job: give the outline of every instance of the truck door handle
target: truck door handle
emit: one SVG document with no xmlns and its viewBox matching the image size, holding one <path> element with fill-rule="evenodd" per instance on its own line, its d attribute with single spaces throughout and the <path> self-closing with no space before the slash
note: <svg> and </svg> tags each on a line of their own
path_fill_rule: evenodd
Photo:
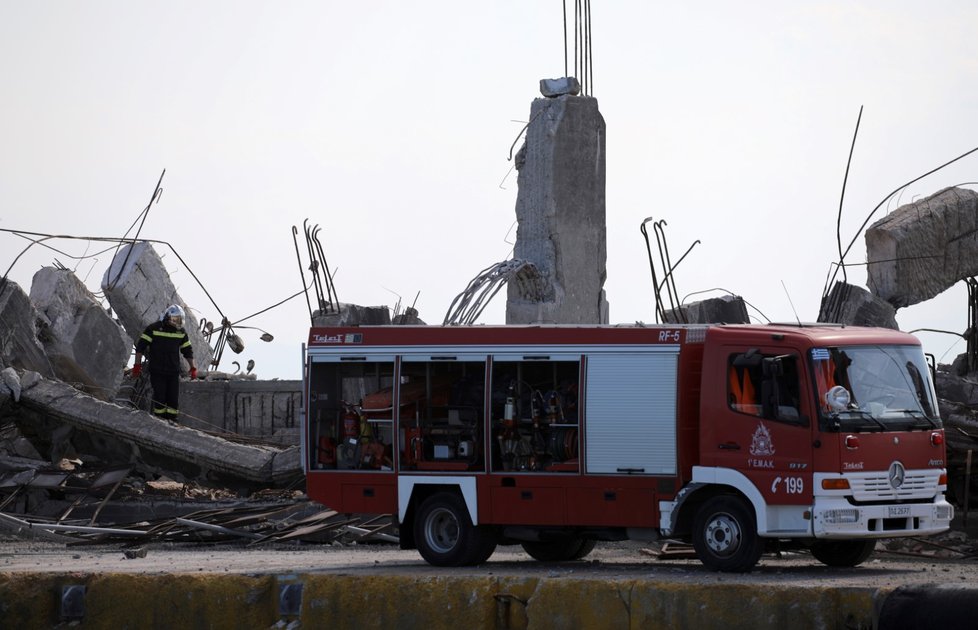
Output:
<svg viewBox="0 0 978 630">
<path fill-rule="evenodd" d="M 718 448 L 722 450 L 740 450 L 740 445 L 736 443 L 732 442 L 728 442 L 724 443 L 718 444 Z"/>
</svg>

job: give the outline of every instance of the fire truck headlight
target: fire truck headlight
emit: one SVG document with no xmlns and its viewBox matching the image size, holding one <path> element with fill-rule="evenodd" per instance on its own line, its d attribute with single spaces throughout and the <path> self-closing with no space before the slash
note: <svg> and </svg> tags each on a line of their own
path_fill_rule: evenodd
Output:
<svg viewBox="0 0 978 630">
<path fill-rule="evenodd" d="M 851 524 L 859 522 L 860 510 L 853 508 L 849 509 L 838 509 L 828 510 L 824 512 L 823 519 L 826 523 L 835 524 Z"/>
<path fill-rule="evenodd" d="M 936 509 L 936 520 L 949 520 L 953 519 L 953 507 L 949 504 L 944 505 L 938 505 Z"/>
</svg>

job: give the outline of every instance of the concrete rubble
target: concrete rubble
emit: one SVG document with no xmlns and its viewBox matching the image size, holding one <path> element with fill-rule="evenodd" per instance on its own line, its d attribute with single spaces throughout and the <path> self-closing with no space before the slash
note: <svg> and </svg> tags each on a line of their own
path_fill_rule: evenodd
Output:
<svg viewBox="0 0 978 630">
<path fill-rule="evenodd" d="M 196 365 L 202 370 L 210 369 L 213 357 L 212 351 L 199 325 L 198 318 L 179 296 L 161 259 L 149 242 L 139 242 L 125 245 L 116 253 L 101 282 L 102 290 L 133 343 L 148 325 L 160 319 L 162 314 L 170 304 L 182 305 L 186 313 L 185 329 L 193 346 Z M 214 322 L 218 328 L 221 322 Z"/>
<path fill-rule="evenodd" d="M 389 309 L 385 306 L 364 306 L 343 303 L 339 305 L 338 312 L 330 312 L 324 313 L 317 310 L 313 314 L 313 326 L 336 327 L 366 325 L 388 325 L 392 324 Z"/>
<path fill-rule="evenodd" d="M 973 507 L 978 506 L 978 459 L 973 455 L 978 449 L 978 373 L 964 374 L 958 373 L 954 366 L 939 365 L 936 374 L 935 387 L 939 398 L 941 419 L 944 425 L 947 450 L 948 485 L 949 495 L 960 508 L 967 505 Z M 975 460 L 969 471 L 968 458 L 969 452 Z M 955 365 L 961 365 L 962 361 L 955 361 Z M 971 484 L 966 482 L 970 475 Z"/>
<path fill-rule="evenodd" d="M 749 317 L 744 299 L 739 296 L 727 295 L 682 305 L 680 314 L 666 310 L 666 322 L 673 323 L 706 324 L 712 323 L 743 324 L 750 322 Z"/>
<path fill-rule="evenodd" d="M 609 322 L 609 309 L 603 288 L 606 277 L 605 146 L 605 123 L 595 98 L 572 95 L 552 82 L 542 82 L 543 93 L 557 96 L 534 99 L 525 143 L 516 156 L 516 167 L 519 171 L 516 210 L 518 225 L 514 257 L 533 263 L 544 279 L 543 297 L 522 294 L 520 284 L 508 283 L 507 290 L 506 324 L 556 322 L 567 324 L 600 324 Z"/>
<path fill-rule="evenodd" d="M 843 282 L 836 282 L 828 295 L 821 304 L 817 321 L 838 323 L 857 326 L 882 327 L 899 330 L 896 318 L 896 309 L 893 305 L 863 288 Z"/>
<path fill-rule="evenodd" d="M 39 335 L 57 377 L 102 400 L 108 400 L 119 388 L 123 375 L 118 365 L 125 365 L 131 353 L 132 343 L 121 326 L 104 310 L 84 284 L 70 270 L 44 267 L 33 276 L 30 299 L 39 312 L 38 322 L 42 328 Z"/>
<path fill-rule="evenodd" d="M 113 310 L 108 312 L 72 272 L 63 268 L 46 267 L 35 273 L 29 297 L 15 282 L 5 282 L 0 297 L 0 448 L 0 470 L 32 470 L 55 466 L 86 468 L 127 463 L 146 481 L 159 477 L 242 488 L 276 487 L 301 480 L 302 468 L 299 450 L 301 387 L 300 381 L 261 381 L 238 365 L 233 373 L 211 369 L 206 380 L 183 382 L 179 425 L 167 423 L 144 412 L 150 393 L 147 376 L 135 380 L 123 377 L 137 336 L 172 303 L 184 305 L 188 317 L 185 326 L 201 369 L 212 362 L 213 353 L 194 313 L 179 296 L 159 255 L 148 242 L 122 246 L 102 277 L 101 286 Z M 392 324 L 389 308 L 344 304 L 337 314 L 316 314 L 316 325 Z M 395 318 L 397 324 L 424 325 L 416 309 L 409 307 Z"/>
<path fill-rule="evenodd" d="M 934 297 L 963 279 L 978 275 L 978 193 L 969 189 L 950 187 L 918 201 L 902 206 L 874 224 L 866 231 L 868 270 L 868 285 L 873 293 L 898 308 L 916 304 Z"/>
<path fill-rule="evenodd" d="M 178 471 L 188 477 L 194 478 L 273 485 L 292 481 L 302 472 L 297 447 L 281 448 L 237 443 L 189 428 L 168 423 L 143 412 L 96 399 L 62 382 L 42 378 L 33 380 L 33 386 L 21 390 L 18 403 L 13 402 L 12 395 L 0 396 L 0 416 L 13 419 L 23 435 L 42 451 L 48 451 L 55 462 L 65 455 L 75 455 L 81 448 L 106 458 L 105 463 L 147 464 L 166 470 Z M 68 435 L 78 433 L 79 444 L 68 444 Z"/>
<path fill-rule="evenodd" d="M 42 319 L 28 296 L 16 283 L 9 281 L 1 282 L 2 286 L 0 293 L 0 364 L 24 370 L 32 370 L 49 377 L 54 377 L 54 371 L 43 346 L 39 339 L 41 334 L 38 323 Z"/>
<path fill-rule="evenodd" d="M 211 397 L 239 407 L 230 414 L 234 427 L 223 426 L 229 411 L 218 408 L 216 418 L 199 417 L 198 427 L 171 424 L 132 407 L 133 392 L 149 392 L 146 376 L 138 381 L 122 380 L 136 337 L 171 302 L 181 303 L 159 257 L 148 244 L 138 242 L 129 261 L 122 265 L 131 248 L 123 247 L 102 282 L 125 328 L 108 313 L 75 275 L 67 269 L 46 267 L 35 273 L 29 297 L 14 281 L 5 282 L 0 297 L 0 417 L 0 470 L 29 470 L 62 465 L 85 468 L 128 463 L 146 480 L 161 475 L 243 488 L 272 487 L 297 481 L 302 471 L 298 445 L 299 384 L 292 382 L 274 382 L 271 391 L 218 392 L 209 396 L 206 387 L 220 386 L 202 382 L 197 396 L 185 394 L 204 413 L 215 410 Z M 210 362 L 211 350 L 189 310 L 187 326 L 199 362 Z M 236 428 L 251 436 L 248 442 L 226 439 Z M 269 409 L 282 411 L 267 418 L 253 418 Z M 186 381 L 183 388 L 193 391 L 194 384 Z M 271 426 L 278 418 L 282 426 Z"/>
</svg>

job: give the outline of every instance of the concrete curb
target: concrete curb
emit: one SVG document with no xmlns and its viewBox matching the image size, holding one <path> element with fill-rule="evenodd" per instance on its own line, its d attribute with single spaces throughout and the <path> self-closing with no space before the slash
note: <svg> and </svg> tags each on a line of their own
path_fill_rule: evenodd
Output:
<svg viewBox="0 0 978 630">
<path fill-rule="evenodd" d="M 597 580 L 572 578 L 356 576 L 308 574 L 286 575 L 227 575 L 29 574 L 0 574 L 0 627 L 47 628 L 74 621 L 83 628 L 204 628 L 301 627 L 430 629 L 493 628 L 500 630 L 570 628 L 734 628 L 773 629 L 874 628 L 874 606 L 886 593 L 868 588 L 763 587 L 728 584 L 694 586 L 644 580 Z"/>
</svg>

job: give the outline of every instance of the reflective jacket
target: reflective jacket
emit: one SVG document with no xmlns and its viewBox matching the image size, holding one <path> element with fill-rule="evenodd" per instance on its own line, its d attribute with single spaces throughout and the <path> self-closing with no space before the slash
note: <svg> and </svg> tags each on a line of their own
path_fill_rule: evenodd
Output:
<svg viewBox="0 0 978 630">
<path fill-rule="evenodd" d="M 182 372 L 181 354 L 189 361 L 193 356 L 192 346 L 186 332 L 160 320 L 148 326 L 141 335 L 136 344 L 136 352 L 146 355 L 149 361 L 148 369 L 150 373 L 163 374 L 178 374 Z"/>
</svg>

